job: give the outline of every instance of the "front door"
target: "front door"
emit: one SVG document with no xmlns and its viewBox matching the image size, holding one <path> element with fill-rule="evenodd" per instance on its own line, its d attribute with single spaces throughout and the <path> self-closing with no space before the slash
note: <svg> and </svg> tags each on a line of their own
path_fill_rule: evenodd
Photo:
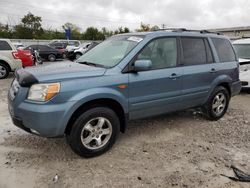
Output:
<svg viewBox="0 0 250 188">
<path fill-rule="evenodd" d="M 173 37 L 174 38 L 163 38 L 155 39 L 146 45 L 143 49 L 137 56 L 136 60 L 151 60 L 152 64 L 151 70 L 134 73 L 129 73 L 129 97 L 130 119 L 135 119 L 147 117 L 173 111 L 180 109 L 181 94 L 182 84 L 182 69 L 176 65 L 178 65 L 177 61 L 178 57 L 177 46 L 177 39 Z"/>
</svg>

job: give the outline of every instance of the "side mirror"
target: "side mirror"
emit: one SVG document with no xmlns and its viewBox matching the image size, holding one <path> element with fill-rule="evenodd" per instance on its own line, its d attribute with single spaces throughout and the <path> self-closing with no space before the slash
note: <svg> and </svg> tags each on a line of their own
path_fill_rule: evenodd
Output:
<svg viewBox="0 0 250 188">
<path fill-rule="evenodd" d="M 152 66 L 152 64 L 151 60 L 136 60 L 134 63 L 134 70 L 135 72 L 144 71 L 150 70 Z"/>
</svg>

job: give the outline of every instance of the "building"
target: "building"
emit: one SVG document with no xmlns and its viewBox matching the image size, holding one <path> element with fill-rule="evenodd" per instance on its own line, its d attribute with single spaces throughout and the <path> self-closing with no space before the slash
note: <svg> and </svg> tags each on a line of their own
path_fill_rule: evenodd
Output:
<svg viewBox="0 0 250 188">
<path fill-rule="evenodd" d="M 243 27 L 239 27 L 225 28 L 213 29 L 209 29 L 209 31 L 222 33 L 223 34 L 227 36 L 231 39 L 234 40 L 242 38 L 250 38 L 250 26 L 247 26 Z"/>
</svg>

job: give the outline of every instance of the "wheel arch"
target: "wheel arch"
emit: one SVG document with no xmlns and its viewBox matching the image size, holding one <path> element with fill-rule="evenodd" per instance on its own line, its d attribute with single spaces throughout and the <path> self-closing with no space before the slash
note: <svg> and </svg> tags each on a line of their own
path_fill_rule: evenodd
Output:
<svg viewBox="0 0 250 188">
<path fill-rule="evenodd" d="M 120 131 L 124 133 L 126 129 L 128 119 L 126 114 L 122 106 L 117 100 L 109 98 L 101 98 L 97 99 L 94 99 L 86 102 L 82 104 L 74 111 L 69 120 L 66 126 L 65 130 L 65 134 L 69 134 L 72 128 L 74 123 L 79 115 L 90 109 L 90 108 L 97 107 L 101 106 L 111 108 L 117 115 L 120 121 Z"/>
<path fill-rule="evenodd" d="M 0 59 L 0 63 L 4 64 L 5 66 L 6 64 L 6 68 L 7 67 L 9 71 L 11 71 L 11 67 L 10 67 L 9 63 L 4 60 Z"/>
</svg>

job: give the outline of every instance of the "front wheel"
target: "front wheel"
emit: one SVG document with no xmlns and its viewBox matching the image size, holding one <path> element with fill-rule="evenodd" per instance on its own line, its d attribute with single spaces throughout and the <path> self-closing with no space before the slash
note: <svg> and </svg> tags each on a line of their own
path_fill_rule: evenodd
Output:
<svg viewBox="0 0 250 188">
<path fill-rule="evenodd" d="M 83 55 L 80 53 L 76 53 L 75 58 L 78 59 Z"/>
<path fill-rule="evenodd" d="M 94 157 L 102 154 L 109 150 L 115 142 L 120 130 L 120 122 L 115 112 L 109 108 L 103 107 L 97 107 L 89 110 L 80 115 L 74 123 L 70 132 L 67 136 L 67 140 L 73 151 L 77 154 L 83 157 Z"/>
<path fill-rule="evenodd" d="M 204 107 L 205 112 L 209 119 L 212 120 L 217 120 L 224 116 L 224 115 L 226 112 L 229 104 L 230 98 L 229 92 L 228 91 L 225 87 L 221 86 L 217 86 L 209 98 L 207 102 Z"/>
</svg>

